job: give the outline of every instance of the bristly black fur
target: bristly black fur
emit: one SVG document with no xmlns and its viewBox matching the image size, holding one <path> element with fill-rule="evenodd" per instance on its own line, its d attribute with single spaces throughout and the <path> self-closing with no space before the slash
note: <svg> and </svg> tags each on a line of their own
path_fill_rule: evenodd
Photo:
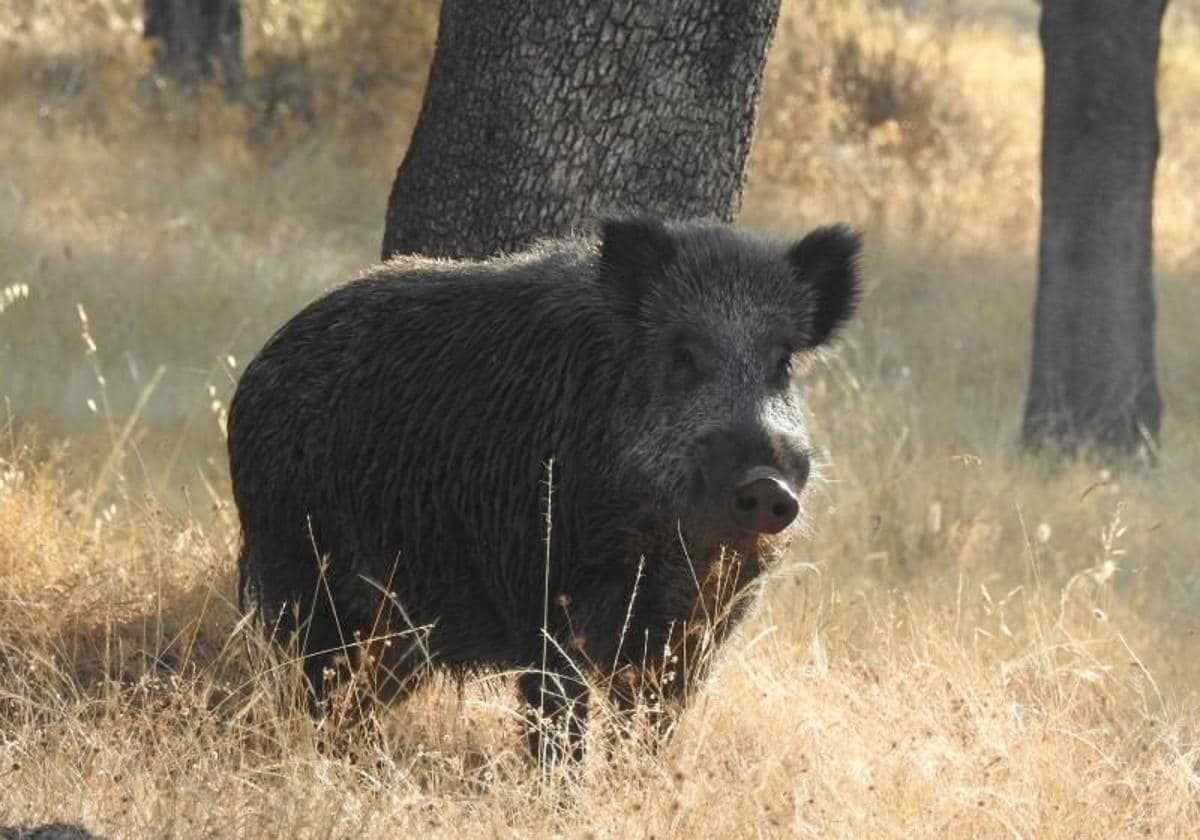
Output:
<svg viewBox="0 0 1200 840">
<path fill-rule="evenodd" d="M 380 694 L 403 695 L 432 663 L 456 670 L 478 667 L 543 668 L 557 676 L 557 694 L 535 672 L 520 681 L 529 705 L 568 717 L 571 754 L 579 755 L 587 692 L 578 669 L 603 676 L 617 668 L 610 692 L 624 706 L 647 688 L 681 699 L 704 673 L 698 630 L 724 637 L 752 600 L 760 574 L 782 543 L 731 526 L 728 495 L 748 466 L 766 465 L 799 489 L 807 476 L 809 444 L 800 397 L 780 359 L 823 343 L 854 307 L 856 236 L 844 228 L 821 229 L 789 250 L 715 223 L 664 223 L 644 217 L 608 221 L 599 240 L 550 241 L 529 252 L 479 263 L 395 258 L 309 305 L 278 331 L 246 369 L 230 406 L 228 437 L 232 485 L 244 537 L 238 563 L 242 593 L 284 641 L 294 635 L 306 656 L 306 674 L 320 696 L 339 651 L 375 668 Z M 547 580 L 546 480 L 553 471 Z M 543 637 L 544 592 L 550 592 L 548 645 Z M 389 645 L 365 643 L 389 635 Z"/>
</svg>

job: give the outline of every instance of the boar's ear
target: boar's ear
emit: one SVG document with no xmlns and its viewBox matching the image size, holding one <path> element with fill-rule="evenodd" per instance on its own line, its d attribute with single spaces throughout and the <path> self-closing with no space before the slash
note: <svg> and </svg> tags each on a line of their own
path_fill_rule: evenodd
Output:
<svg viewBox="0 0 1200 840">
<path fill-rule="evenodd" d="M 660 274 L 676 257 L 676 245 L 670 233 L 659 219 L 647 216 L 609 218 L 601 224 L 600 269 L 602 277 L 619 285 L 635 300 L 641 298 L 652 279 Z"/>
<path fill-rule="evenodd" d="M 811 316 L 811 341 L 814 346 L 826 342 L 854 312 L 860 296 L 858 261 L 862 236 L 845 224 L 815 229 L 788 250 L 788 256 L 797 280 L 812 290 L 815 303 Z"/>
</svg>

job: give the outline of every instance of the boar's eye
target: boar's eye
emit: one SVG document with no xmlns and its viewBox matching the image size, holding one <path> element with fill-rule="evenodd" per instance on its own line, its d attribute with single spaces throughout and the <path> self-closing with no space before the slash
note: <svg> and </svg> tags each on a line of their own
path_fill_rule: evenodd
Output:
<svg viewBox="0 0 1200 840">
<path fill-rule="evenodd" d="M 672 350 L 671 367 L 671 379 L 680 387 L 688 387 L 697 383 L 700 378 L 700 363 L 696 352 L 693 348 L 683 345 L 678 345 Z"/>
<path fill-rule="evenodd" d="M 704 379 L 707 369 L 705 356 L 701 348 L 691 341 L 678 341 L 672 345 L 670 350 L 669 375 L 671 382 L 678 387 L 685 388 L 694 386 Z"/>
<path fill-rule="evenodd" d="M 768 375 L 773 383 L 779 385 L 786 385 L 790 380 L 793 370 L 792 360 L 794 350 L 789 346 L 784 345 L 773 349 L 771 356 L 771 365 Z"/>
</svg>

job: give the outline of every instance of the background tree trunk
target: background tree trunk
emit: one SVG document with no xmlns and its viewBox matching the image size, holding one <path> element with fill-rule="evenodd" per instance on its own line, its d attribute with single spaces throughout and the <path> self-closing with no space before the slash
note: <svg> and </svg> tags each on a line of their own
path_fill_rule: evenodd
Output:
<svg viewBox="0 0 1200 840">
<path fill-rule="evenodd" d="M 240 83 L 242 26 L 240 0 L 144 0 L 144 37 L 161 41 L 158 56 L 158 71 L 186 83 L 219 79 L 233 89 Z"/>
<path fill-rule="evenodd" d="M 479 257 L 520 248 L 533 239 L 577 230 L 601 212 L 626 210 L 650 211 L 673 217 L 708 216 L 731 221 L 738 211 L 766 53 L 778 16 L 779 0 L 538 0 L 445 0 L 424 104 L 389 199 L 383 247 L 384 257 L 399 253 Z"/>
<path fill-rule="evenodd" d="M 1153 184 L 1159 145 L 1156 86 L 1161 21 L 1167 0 L 1047 0 L 1043 6 L 1040 30 L 1045 66 L 1042 166 L 1042 214 L 1031 382 L 1023 430 L 1025 446 L 1035 449 L 1051 444 L 1069 452 L 1088 442 L 1110 451 L 1131 452 L 1156 437 L 1160 424 L 1161 400 L 1155 378 L 1153 334 L 1155 311 L 1152 276 L 1152 218 Z"/>
</svg>

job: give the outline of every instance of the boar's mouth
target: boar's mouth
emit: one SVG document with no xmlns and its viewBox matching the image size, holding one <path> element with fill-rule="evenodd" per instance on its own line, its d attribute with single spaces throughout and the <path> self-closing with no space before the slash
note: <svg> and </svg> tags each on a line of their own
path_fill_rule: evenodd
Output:
<svg viewBox="0 0 1200 840">
<path fill-rule="evenodd" d="M 744 572 L 755 576 L 771 565 L 786 553 L 796 532 L 795 528 L 789 528 L 775 534 L 764 534 L 726 528 L 713 528 L 711 522 L 691 529 L 681 522 L 674 536 L 676 549 L 681 547 L 694 566 L 696 574 L 703 577 L 717 557 L 738 558 L 745 564 L 749 560 L 750 566 L 742 566 Z"/>
<path fill-rule="evenodd" d="M 726 549 L 743 555 L 756 554 L 773 554 L 784 550 L 793 540 L 799 529 L 790 525 L 770 533 L 736 526 L 727 513 L 718 513 L 708 516 L 699 516 L 676 520 L 672 525 L 672 539 L 677 542 L 681 540 L 687 549 L 696 553 Z"/>
</svg>

